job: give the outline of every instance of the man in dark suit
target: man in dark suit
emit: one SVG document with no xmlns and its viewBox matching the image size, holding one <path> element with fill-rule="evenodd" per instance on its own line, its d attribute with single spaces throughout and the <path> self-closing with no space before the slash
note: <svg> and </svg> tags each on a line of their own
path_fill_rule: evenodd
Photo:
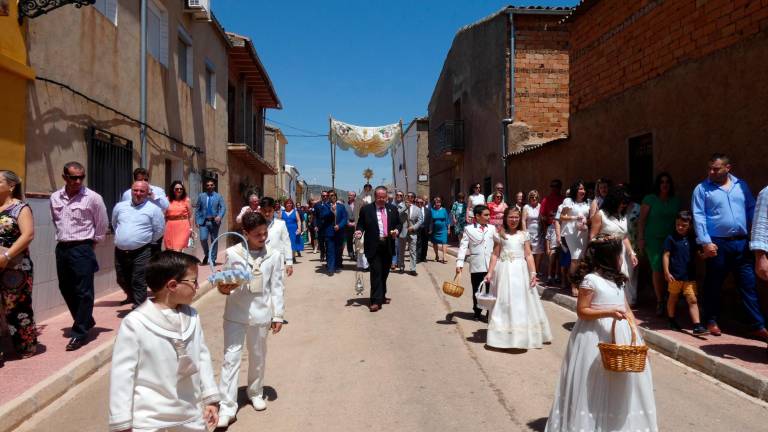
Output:
<svg viewBox="0 0 768 432">
<path fill-rule="evenodd" d="M 208 264 L 209 259 L 209 255 L 213 256 L 214 266 L 216 263 L 218 248 L 218 244 L 214 245 L 210 248 L 209 241 L 211 245 L 218 235 L 220 226 L 226 211 L 223 197 L 215 191 L 216 187 L 216 182 L 212 177 L 205 180 L 205 192 L 199 194 L 196 204 L 196 209 L 195 216 L 199 231 L 199 239 L 203 249 L 204 255 L 202 263 L 204 265 Z M 209 248 L 213 249 L 209 253 Z"/>
<path fill-rule="evenodd" d="M 326 225 L 318 215 L 326 213 L 322 207 L 328 207 L 328 191 L 321 191 L 321 201 L 315 204 L 314 211 L 314 217 L 313 222 L 318 244 L 318 249 L 320 253 L 320 260 L 325 262 L 326 256 L 325 231 Z"/>
<path fill-rule="evenodd" d="M 382 305 L 390 302 L 386 295 L 387 290 L 386 283 L 395 249 L 395 239 L 400 233 L 402 226 L 397 210 L 394 206 L 387 204 L 387 188 L 379 185 L 374 192 L 374 202 L 361 208 L 357 222 L 355 236 L 364 238 L 364 252 L 370 266 L 371 296 L 369 310 L 375 312 L 381 309 Z"/>
</svg>

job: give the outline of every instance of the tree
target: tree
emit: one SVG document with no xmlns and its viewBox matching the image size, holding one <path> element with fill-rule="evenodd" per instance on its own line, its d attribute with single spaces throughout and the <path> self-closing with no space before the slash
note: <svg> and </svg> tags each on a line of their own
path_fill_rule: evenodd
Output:
<svg viewBox="0 0 768 432">
<path fill-rule="evenodd" d="M 370 179 L 373 178 L 374 174 L 373 170 L 369 169 L 371 168 L 366 168 L 363 172 L 363 176 L 366 180 L 366 183 L 370 183 Z"/>
</svg>

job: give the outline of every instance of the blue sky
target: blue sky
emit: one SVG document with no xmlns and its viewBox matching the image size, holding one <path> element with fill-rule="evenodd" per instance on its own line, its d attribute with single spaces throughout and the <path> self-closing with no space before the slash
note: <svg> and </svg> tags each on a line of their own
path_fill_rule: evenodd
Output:
<svg viewBox="0 0 768 432">
<path fill-rule="evenodd" d="M 405 128 L 413 118 L 427 115 L 427 106 L 447 52 L 458 29 L 497 11 L 510 3 L 489 0 L 287 1 L 213 0 L 213 10 L 226 30 L 251 37 L 284 106 L 283 110 L 267 110 L 267 117 L 287 135 L 305 134 L 286 125 L 321 134 L 328 133 L 328 116 L 357 125 L 374 126 L 403 121 Z M 308 183 L 331 184 L 330 148 L 327 138 L 301 138 L 288 136 L 287 164 L 295 165 Z M 353 153 L 338 150 L 336 167 L 336 186 L 357 191 L 363 183 L 362 172 L 367 166 L 374 170 L 374 183 L 391 182 L 391 158 L 358 158 Z M 551 6 L 573 6 L 577 0 L 540 0 L 529 4 Z"/>
</svg>

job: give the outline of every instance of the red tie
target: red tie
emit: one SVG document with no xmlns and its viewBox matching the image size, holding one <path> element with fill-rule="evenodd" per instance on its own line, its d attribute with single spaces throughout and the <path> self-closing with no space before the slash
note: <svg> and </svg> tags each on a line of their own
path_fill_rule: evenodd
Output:
<svg viewBox="0 0 768 432">
<path fill-rule="evenodd" d="M 378 210 L 380 211 L 384 233 L 381 233 L 381 236 L 384 237 L 388 235 L 388 225 L 387 216 L 385 211 L 385 207 L 382 207 Z"/>
</svg>

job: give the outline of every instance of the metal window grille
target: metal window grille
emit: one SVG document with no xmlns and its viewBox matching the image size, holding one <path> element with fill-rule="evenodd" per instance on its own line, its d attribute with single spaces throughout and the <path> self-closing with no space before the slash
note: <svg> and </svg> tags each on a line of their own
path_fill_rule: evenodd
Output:
<svg viewBox="0 0 768 432">
<path fill-rule="evenodd" d="M 114 206 L 119 202 L 124 191 L 131 187 L 133 147 L 131 141 L 125 138 L 91 126 L 87 131 L 88 155 L 88 171 L 89 187 L 99 193 L 103 198 L 110 220 Z"/>
</svg>

